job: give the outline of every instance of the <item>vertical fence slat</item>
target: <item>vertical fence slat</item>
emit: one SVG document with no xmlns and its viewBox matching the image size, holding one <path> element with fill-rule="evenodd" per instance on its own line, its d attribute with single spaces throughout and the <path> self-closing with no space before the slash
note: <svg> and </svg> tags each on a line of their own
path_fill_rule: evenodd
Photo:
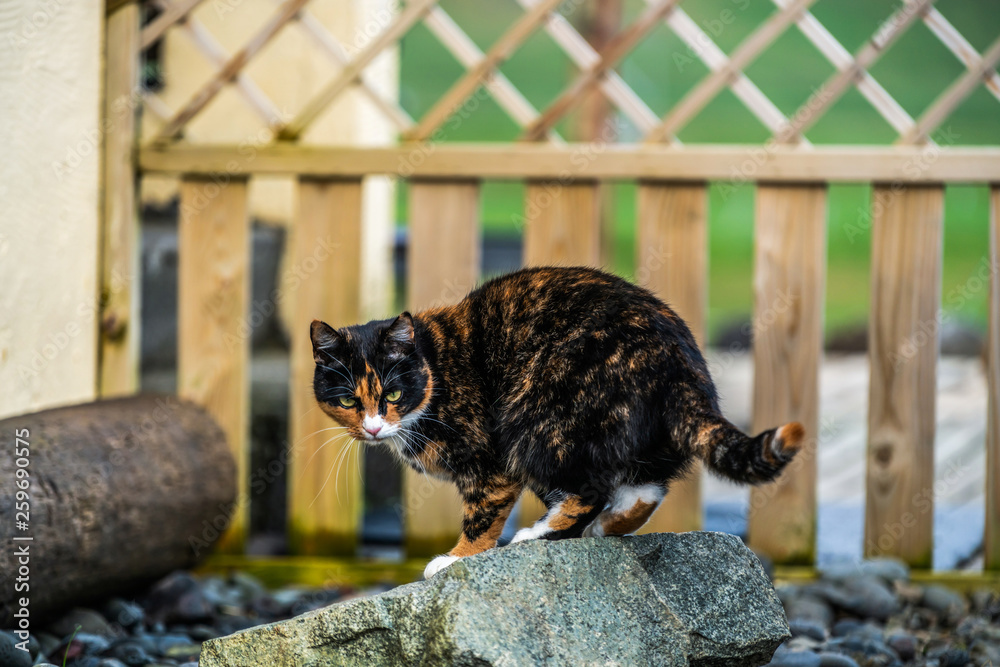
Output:
<svg viewBox="0 0 1000 667">
<path fill-rule="evenodd" d="M 178 391 L 180 395 L 203 405 L 222 427 L 237 463 L 239 499 L 228 529 L 217 547 L 222 552 L 241 553 L 245 542 L 248 512 L 249 422 L 249 335 L 244 335 L 249 299 L 249 271 L 250 247 L 247 214 L 247 179 L 233 178 L 224 186 L 204 177 L 184 176 L 180 191 L 178 329 Z"/>
<path fill-rule="evenodd" d="M 867 557 L 896 555 L 915 567 L 929 568 L 932 564 L 935 400 L 935 382 L 938 347 L 937 314 L 940 303 L 944 188 L 935 186 L 899 186 L 878 185 L 873 190 L 872 283 L 869 349 L 871 371 L 870 384 L 866 507 L 864 552 Z"/>
<path fill-rule="evenodd" d="M 410 185 L 410 240 L 407 259 L 409 292 L 408 308 L 416 310 L 456 303 L 475 286 L 480 274 L 480 184 L 473 181 L 412 181 Z M 444 552 L 453 547 L 459 535 L 461 524 L 461 505 L 454 484 L 434 479 L 407 469 L 404 476 L 405 540 L 407 555 L 424 556 Z"/>
<path fill-rule="evenodd" d="M 639 184 L 636 281 L 650 288 L 686 321 L 703 350 L 706 338 L 708 258 L 708 204 L 707 187 L 703 184 L 690 184 L 648 182 Z M 686 478 L 672 485 L 663 503 L 640 532 L 682 532 L 700 530 L 702 525 L 701 484 L 702 467 L 699 462 Z"/>
<path fill-rule="evenodd" d="M 103 397 L 127 395 L 138 390 L 139 342 L 139 231 L 135 197 L 136 191 L 133 145 L 136 137 L 135 105 L 138 98 L 139 70 L 139 7 L 136 1 L 117 8 L 106 21 L 105 85 L 103 115 L 107 129 L 104 136 L 101 282 L 102 300 L 100 344 L 99 394 Z"/>
<path fill-rule="evenodd" d="M 826 250 L 827 187 L 821 184 L 797 186 L 762 185 L 757 188 L 755 231 L 755 303 L 753 339 L 754 363 L 753 433 L 793 421 L 801 422 L 806 430 L 806 445 L 789 467 L 775 483 L 752 489 L 748 521 L 748 535 L 751 546 L 780 563 L 812 564 L 815 554 L 816 522 L 816 447 L 819 429 L 819 370 L 822 353 Z"/>
<path fill-rule="evenodd" d="M 301 555 L 355 555 L 363 510 L 362 445 L 338 436 L 342 431 L 329 429 L 338 425 L 317 407 L 312 388 L 315 365 L 308 327 L 313 319 L 320 319 L 337 328 L 358 323 L 360 319 L 362 235 L 362 180 L 299 179 L 296 224 L 293 232 L 292 273 L 299 281 L 294 284 L 291 329 L 289 444 L 291 449 L 288 479 L 288 532 L 290 552 Z"/>
<path fill-rule="evenodd" d="M 993 185 L 990 195 L 990 256 L 989 327 L 987 348 L 989 397 L 987 430 L 986 519 L 984 546 L 985 551 L 984 568 L 993 571 L 1000 570 L 1000 186 Z"/>
<path fill-rule="evenodd" d="M 529 181 L 526 185 L 525 204 L 523 265 L 528 266 L 559 265 L 587 265 L 596 267 L 601 265 L 601 189 L 597 181 L 576 181 L 569 183 L 549 181 Z M 527 492 L 522 495 L 518 519 L 520 526 L 531 526 L 544 512 L 544 506 L 534 494 Z"/>
</svg>

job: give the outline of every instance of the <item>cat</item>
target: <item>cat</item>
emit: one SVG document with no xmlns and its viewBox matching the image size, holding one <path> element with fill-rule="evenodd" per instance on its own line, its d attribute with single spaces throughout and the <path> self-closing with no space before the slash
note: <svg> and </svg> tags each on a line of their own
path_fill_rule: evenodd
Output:
<svg viewBox="0 0 1000 667">
<path fill-rule="evenodd" d="M 672 481 L 684 475 L 697 458 L 718 475 L 742 483 L 755 484 L 774 480 L 803 444 L 804 428 L 795 421 L 749 438 L 722 416 L 707 365 L 688 327 L 673 310 L 647 290 L 596 269 L 543 267 L 520 270 L 485 282 L 456 304 L 338 329 L 316 319 L 310 329 L 315 361 L 314 392 L 320 408 L 356 439 L 370 445 L 384 445 L 412 469 L 455 482 L 463 502 L 462 533 L 455 548 L 426 565 L 426 579 L 461 558 L 495 547 L 513 506 L 523 490 L 533 491 L 545 504 L 548 512 L 532 526 L 518 531 L 512 541 L 631 534 L 641 527 L 658 506 Z"/>
</svg>

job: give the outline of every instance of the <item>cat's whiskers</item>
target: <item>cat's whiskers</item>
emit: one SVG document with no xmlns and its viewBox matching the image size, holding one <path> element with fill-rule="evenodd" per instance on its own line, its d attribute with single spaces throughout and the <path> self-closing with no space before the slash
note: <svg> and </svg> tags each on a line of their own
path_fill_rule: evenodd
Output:
<svg viewBox="0 0 1000 667">
<path fill-rule="evenodd" d="M 343 459 L 345 459 L 348 452 L 357 444 L 357 440 L 352 438 L 352 442 L 347 445 L 339 454 L 337 460 L 328 473 L 323 484 L 308 507 L 311 508 L 321 495 L 334 471 L 338 469 L 338 479 L 335 483 L 335 490 L 338 500 L 338 505 L 343 505 L 339 495 L 339 468 Z M 338 438 L 345 434 L 341 434 Z"/>
<path fill-rule="evenodd" d="M 342 437 L 346 435 L 351 435 L 348 433 L 339 433 L 332 438 L 323 443 L 319 448 L 317 448 L 306 462 L 303 467 L 307 467 L 323 448 L 335 441 L 338 438 Z M 348 427 L 331 427 L 337 429 L 345 429 Z M 325 430 L 330 430 L 328 429 L 322 429 Z"/>
<path fill-rule="evenodd" d="M 342 377 L 346 381 L 351 384 L 353 390 L 354 386 L 353 379 L 337 369 L 332 367 L 320 364 L 319 367 L 326 370 L 336 373 Z"/>
</svg>

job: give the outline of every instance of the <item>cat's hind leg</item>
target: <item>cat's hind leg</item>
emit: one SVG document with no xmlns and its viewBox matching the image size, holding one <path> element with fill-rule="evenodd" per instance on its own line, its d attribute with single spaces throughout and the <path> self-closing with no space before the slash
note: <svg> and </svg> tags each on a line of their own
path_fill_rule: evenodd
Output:
<svg viewBox="0 0 1000 667">
<path fill-rule="evenodd" d="M 561 494 L 556 501 L 548 503 L 548 512 L 532 526 L 519 530 L 510 543 L 533 539 L 541 539 L 556 540 L 565 538 L 580 537 L 585 529 L 601 511 L 606 503 L 604 499 L 595 501 L 571 494 Z"/>
<path fill-rule="evenodd" d="M 617 488 L 609 507 L 602 511 L 584 533 L 585 536 L 625 535 L 633 533 L 643 526 L 664 498 L 666 490 L 664 486 L 657 484 L 646 484 L 632 486 L 624 485 Z"/>
</svg>

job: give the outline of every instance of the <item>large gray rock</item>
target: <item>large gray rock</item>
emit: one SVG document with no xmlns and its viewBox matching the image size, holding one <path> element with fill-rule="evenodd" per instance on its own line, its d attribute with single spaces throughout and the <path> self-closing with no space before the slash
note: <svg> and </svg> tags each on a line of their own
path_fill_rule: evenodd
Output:
<svg viewBox="0 0 1000 667">
<path fill-rule="evenodd" d="M 784 612 L 756 557 L 735 537 L 717 533 L 686 533 L 631 537 L 522 542 L 458 561 L 428 581 L 403 586 L 377 596 L 351 600 L 283 622 L 259 627 L 204 643 L 201 667 L 269 665 L 410 665 L 514 666 L 521 665 L 759 665 L 767 663 L 778 645 L 789 635 Z"/>
</svg>

